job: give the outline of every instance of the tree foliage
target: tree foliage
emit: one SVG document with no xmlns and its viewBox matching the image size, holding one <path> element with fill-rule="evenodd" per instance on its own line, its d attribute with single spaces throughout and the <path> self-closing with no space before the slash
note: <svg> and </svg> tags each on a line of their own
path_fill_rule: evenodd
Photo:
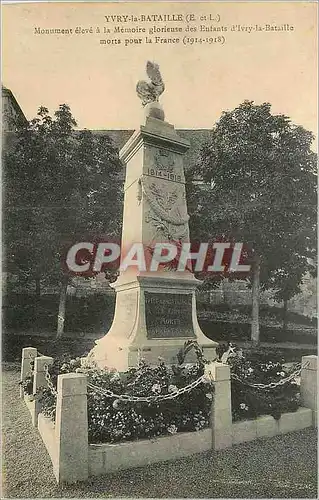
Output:
<svg viewBox="0 0 319 500">
<path fill-rule="evenodd" d="M 261 256 L 263 261 L 263 282 L 267 282 L 270 275 L 286 262 L 292 268 L 301 262 L 306 266 L 306 257 L 313 257 L 315 246 L 316 203 L 316 155 L 311 149 L 313 135 L 302 127 L 293 125 L 287 116 L 281 115 L 271 115 L 269 104 L 256 105 L 252 102 L 246 101 L 231 112 L 224 112 L 211 133 L 210 141 L 201 149 L 199 161 L 192 173 L 200 176 L 206 184 L 205 190 L 202 186 L 193 186 L 191 196 L 195 201 L 191 221 L 192 234 L 200 237 L 207 236 L 215 238 L 223 237 L 243 242 Z"/>
<path fill-rule="evenodd" d="M 296 293 L 302 276 L 309 267 L 309 258 L 314 256 L 316 245 L 316 155 L 311 149 L 313 134 L 302 127 L 293 124 L 287 116 L 271 114 L 271 107 L 269 103 L 257 105 L 250 101 L 245 101 L 232 111 L 224 112 L 212 130 L 209 141 L 202 147 L 198 163 L 190 174 L 203 180 L 203 185 L 188 184 L 191 216 L 191 235 L 200 239 L 206 238 L 232 240 L 244 243 L 250 250 L 253 256 L 260 258 L 260 280 L 263 287 L 275 286 L 281 298 L 289 298 Z"/>
<path fill-rule="evenodd" d="M 102 238 L 105 234 L 109 237 L 119 236 L 122 204 L 122 195 L 120 174 L 121 170 L 118 153 L 108 136 L 96 135 L 87 130 L 75 131 L 76 123 L 68 106 L 63 103 L 51 118 L 48 109 L 41 107 L 36 118 L 18 130 L 13 141 L 4 156 L 5 232 L 6 270 L 18 276 L 20 281 L 42 280 L 52 285 L 60 281 L 63 275 L 62 259 L 68 246 L 77 241 L 84 241 Z"/>
</svg>

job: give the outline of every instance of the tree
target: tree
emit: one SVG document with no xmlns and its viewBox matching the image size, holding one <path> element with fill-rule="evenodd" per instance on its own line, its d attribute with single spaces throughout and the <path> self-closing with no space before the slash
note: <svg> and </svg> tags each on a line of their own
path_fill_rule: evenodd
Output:
<svg viewBox="0 0 319 500">
<path fill-rule="evenodd" d="M 287 323 L 288 301 L 292 299 L 295 296 L 302 292 L 305 276 L 316 277 L 316 269 L 310 258 L 303 258 L 292 254 L 291 257 L 286 259 L 286 268 L 282 267 L 274 272 L 269 280 L 269 285 L 275 290 L 274 298 L 279 302 L 283 301 L 282 327 L 285 332 L 287 328 Z"/>
<path fill-rule="evenodd" d="M 40 295 L 40 283 L 45 279 L 51 284 L 60 283 L 60 301 L 58 317 L 58 336 L 62 335 L 65 313 L 66 293 L 69 277 L 64 271 L 62 263 L 67 248 L 73 243 L 79 241 L 95 241 L 107 237 L 119 236 L 122 204 L 122 194 L 120 173 L 122 169 L 117 152 L 108 136 L 96 135 L 87 130 L 79 132 L 75 131 L 76 123 L 68 106 L 63 103 L 54 114 L 53 119 L 46 108 L 41 107 L 36 118 L 18 131 L 14 143 L 5 156 L 5 209 L 8 215 L 5 228 L 6 242 L 7 270 L 23 278 L 36 281 L 36 291 Z"/>
<path fill-rule="evenodd" d="M 271 281 L 281 270 L 294 281 L 294 288 L 307 268 L 306 258 L 312 256 L 315 248 L 316 202 L 316 155 L 311 149 L 313 134 L 302 127 L 292 124 L 289 118 L 283 115 L 272 115 L 270 103 L 257 105 L 250 101 L 245 101 L 232 111 L 223 113 L 220 119 L 212 130 L 209 141 L 202 147 L 198 163 L 191 173 L 202 178 L 203 186 L 189 185 L 191 216 L 191 234 L 195 237 L 212 239 L 221 238 L 244 243 L 249 249 L 251 256 L 252 273 L 250 279 L 252 290 L 252 324 L 251 339 L 256 345 L 259 341 L 259 286 L 268 287 Z M 291 285 L 286 281 L 288 290 Z"/>
<path fill-rule="evenodd" d="M 299 311 L 304 315 L 309 317 L 309 318 L 313 319 L 318 317 L 317 310 L 317 298 L 318 294 L 317 285 L 317 281 L 316 277 L 311 272 L 304 274 L 300 288 L 301 292 L 293 297 L 290 301 L 292 308 Z"/>
</svg>

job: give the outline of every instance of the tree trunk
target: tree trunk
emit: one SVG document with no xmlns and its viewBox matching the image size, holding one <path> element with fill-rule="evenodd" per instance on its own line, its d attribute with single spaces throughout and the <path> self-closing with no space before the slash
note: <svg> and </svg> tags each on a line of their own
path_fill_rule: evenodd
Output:
<svg viewBox="0 0 319 500">
<path fill-rule="evenodd" d="M 37 298 L 39 299 L 41 295 L 41 279 L 40 277 L 36 277 L 35 280 L 35 293 Z"/>
<path fill-rule="evenodd" d="M 283 318 L 282 328 L 284 332 L 287 331 L 288 317 L 287 318 L 288 306 L 288 300 L 286 299 L 284 299 L 283 304 L 283 313 L 282 320 Z"/>
<path fill-rule="evenodd" d="M 227 290 L 225 290 L 225 283 L 228 283 L 228 280 L 227 282 L 225 278 L 222 283 L 222 296 L 223 304 L 227 304 L 228 297 L 227 296 Z"/>
<path fill-rule="evenodd" d="M 61 283 L 60 292 L 59 309 L 58 313 L 57 332 L 56 338 L 61 338 L 63 334 L 64 330 L 65 314 L 66 306 L 67 292 L 67 288 L 69 279 L 67 276 L 62 279 Z"/>
<path fill-rule="evenodd" d="M 251 336 L 251 340 L 254 346 L 258 345 L 260 341 L 259 322 L 259 310 L 260 288 L 260 257 L 256 256 L 252 265 L 252 313 Z"/>
</svg>

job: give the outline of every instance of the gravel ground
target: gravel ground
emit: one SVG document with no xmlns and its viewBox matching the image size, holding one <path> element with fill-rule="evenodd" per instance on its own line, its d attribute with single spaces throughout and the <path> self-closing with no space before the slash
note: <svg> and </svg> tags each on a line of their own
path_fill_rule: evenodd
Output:
<svg viewBox="0 0 319 500">
<path fill-rule="evenodd" d="M 3 368 L 3 423 L 4 441 L 3 445 L 4 479 L 4 490 L 2 498 L 87 498 L 134 497 L 159 498 L 317 498 L 317 435 L 315 429 L 309 429 L 266 440 L 261 440 L 235 446 L 231 449 L 200 454 L 187 458 L 91 479 L 87 482 L 62 488 L 56 485 L 49 457 L 38 433 L 31 425 L 29 412 L 18 397 L 18 365 L 6 364 Z"/>
</svg>

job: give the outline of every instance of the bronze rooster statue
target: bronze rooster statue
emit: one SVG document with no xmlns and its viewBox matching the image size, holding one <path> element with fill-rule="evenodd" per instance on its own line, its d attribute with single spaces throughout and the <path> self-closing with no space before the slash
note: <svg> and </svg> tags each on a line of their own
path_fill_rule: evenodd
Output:
<svg viewBox="0 0 319 500">
<path fill-rule="evenodd" d="M 138 81 L 136 87 L 136 91 L 138 96 L 141 100 L 143 106 L 151 102 L 158 102 L 160 95 L 164 92 L 165 86 L 161 74 L 159 70 L 159 65 L 154 62 L 148 61 L 146 67 L 146 72 L 148 76 L 150 81 L 146 81 L 142 80 Z"/>
</svg>

